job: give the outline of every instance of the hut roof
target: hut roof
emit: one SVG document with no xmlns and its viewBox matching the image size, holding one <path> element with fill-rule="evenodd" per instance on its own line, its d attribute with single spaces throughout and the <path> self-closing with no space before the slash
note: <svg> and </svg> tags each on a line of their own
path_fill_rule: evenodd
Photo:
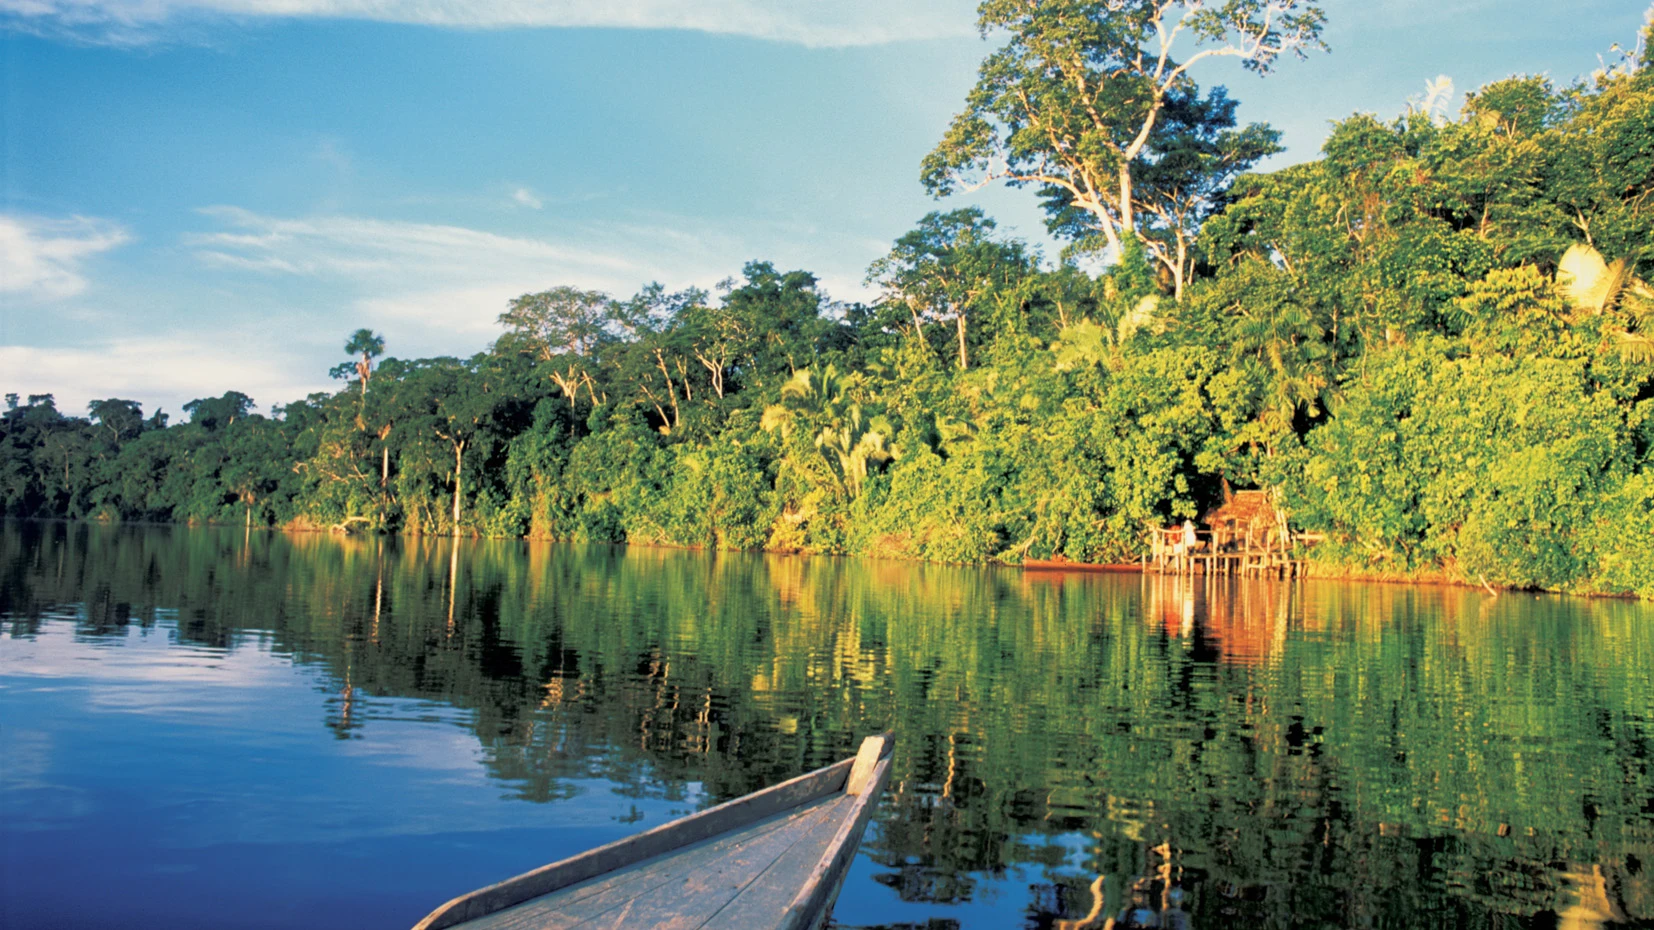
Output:
<svg viewBox="0 0 1654 930">
<path fill-rule="evenodd" d="M 1274 509 L 1268 492 L 1263 490 L 1243 490 L 1226 493 L 1225 502 L 1202 515 L 1202 522 L 1209 527 L 1215 527 L 1232 521 L 1237 527 L 1260 523 L 1272 524 L 1275 520 Z"/>
</svg>

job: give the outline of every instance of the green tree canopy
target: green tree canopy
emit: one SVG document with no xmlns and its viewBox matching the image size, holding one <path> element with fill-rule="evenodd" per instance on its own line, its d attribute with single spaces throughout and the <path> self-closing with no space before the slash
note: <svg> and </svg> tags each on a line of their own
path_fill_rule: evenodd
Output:
<svg viewBox="0 0 1654 930">
<path fill-rule="evenodd" d="M 955 326 L 958 368 L 968 369 L 967 330 L 976 308 L 1011 290 L 1034 269 L 1035 263 L 1022 242 L 998 240 L 993 234 L 997 225 L 978 208 L 970 207 L 945 213 L 933 212 L 925 216 L 916 228 L 898 239 L 890 253 L 872 263 L 867 280 L 883 287 L 886 299 L 900 304 L 910 312 L 915 336 L 923 340 L 925 320 L 952 320 Z"/>
<path fill-rule="evenodd" d="M 344 346 L 344 352 L 360 356 L 353 361 L 349 361 L 336 366 L 330 372 L 331 376 L 338 379 L 348 378 L 353 371 L 359 380 L 361 393 L 365 396 L 367 384 L 372 374 L 373 359 L 383 354 L 385 343 L 384 337 L 366 328 L 361 328 L 351 334 Z"/>
<path fill-rule="evenodd" d="M 1054 229 L 1099 237 L 1109 252 L 1118 256 L 1125 238 L 1142 237 L 1173 280 L 1179 299 L 1188 270 L 1186 241 L 1223 180 L 1276 149 L 1275 134 L 1260 125 L 1234 130 L 1234 105 L 1220 89 L 1203 99 L 1188 72 L 1193 64 L 1214 57 L 1233 57 L 1258 74 L 1270 72 L 1281 56 L 1321 47 L 1322 10 L 1300 0 L 1230 0 L 1210 4 L 1180 0 L 1057 0 L 1032 4 L 1023 0 L 983 0 L 977 21 L 984 35 L 1006 33 L 1009 41 L 985 60 L 965 106 L 922 166 L 922 183 L 936 196 L 997 181 L 1037 187 L 1050 205 Z M 1173 53 L 1181 38 L 1199 49 L 1180 62 Z"/>
<path fill-rule="evenodd" d="M 252 398 L 238 391 L 229 391 L 219 397 L 196 399 L 184 404 L 184 411 L 191 416 L 190 422 L 210 431 L 226 428 L 238 420 L 247 417 L 255 405 Z"/>
<path fill-rule="evenodd" d="M 523 295 L 510 301 L 508 309 L 497 320 L 507 331 L 496 344 L 496 351 L 523 351 L 548 361 L 563 353 L 589 357 L 598 345 L 608 337 L 618 309 L 614 300 L 603 292 L 560 285 L 550 290 Z"/>
</svg>

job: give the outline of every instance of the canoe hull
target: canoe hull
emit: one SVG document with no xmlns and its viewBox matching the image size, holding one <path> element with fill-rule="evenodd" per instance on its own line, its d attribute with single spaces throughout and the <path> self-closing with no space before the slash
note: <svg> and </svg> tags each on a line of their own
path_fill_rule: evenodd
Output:
<svg viewBox="0 0 1654 930">
<path fill-rule="evenodd" d="M 649 923 L 693 928 L 735 921 L 742 927 L 811 930 L 824 924 L 867 824 L 889 777 L 891 738 L 887 735 L 867 738 L 857 756 L 698 813 L 455 898 L 430 913 L 416 929 L 567 926 L 573 913 L 592 914 L 593 926 L 633 925 L 645 910 L 656 915 Z M 769 858 L 749 860 L 742 855 L 768 848 Z M 628 883 L 644 892 L 628 892 L 619 887 Z M 721 847 L 716 865 L 706 857 Z M 696 907 L 706 911 L 706 920 L 698 920 Z"/>
<path fill-rule="evenodd" d="M 1119 573 L 1140 573 L 1142 569 L 1141 565 L 1134 563 L 1084 563 L 1055 560 L 1047 560 L 1025 559 L 1020 566 L 1026 571 L 1057 571 Z"/>
</svg>

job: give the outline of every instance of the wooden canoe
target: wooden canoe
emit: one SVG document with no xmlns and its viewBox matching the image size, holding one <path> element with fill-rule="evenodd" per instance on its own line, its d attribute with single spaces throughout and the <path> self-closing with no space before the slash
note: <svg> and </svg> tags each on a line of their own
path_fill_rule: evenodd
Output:
<svg viewBox="0 0 1654 930">
<path fill-rule="evenodd" d="M 860 839 L 890 775 L 891 734 L 865 738 L 856 756 L 749 795 L 455 898 L 433 911 L 413 930 L 576 930 L 646 927 L 680 930 L 814 930 L 825 924 Z"/>
<path fill-rule="evenodd" d="M 1020 566 L 1026 571 L 1059 571 L 1092 572 L 1136 573 L 1142 572 L 1142 566 L 1138 563 L 1087 563 L 1058 560 L 1024 559 Z"/>
</svg>

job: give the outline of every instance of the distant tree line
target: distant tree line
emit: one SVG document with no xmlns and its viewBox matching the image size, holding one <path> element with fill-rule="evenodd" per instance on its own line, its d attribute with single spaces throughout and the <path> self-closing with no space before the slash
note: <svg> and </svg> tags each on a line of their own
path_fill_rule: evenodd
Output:
<svg viewBox="0 0 1654 930">
<path fill-rule="evenodd" d="M 1654 241 L 1654 74 L 1646 47 L 1577 84 L 1520 76 L 1480 88 L 1454 118 L 1427 104 L 1389 122 L 1359 114 L 1336 124 L 1318 160 L 1262 175 L 1247 170 L 1279 146 L 1268 126 L 1236 126 L 1234 103 L 1221 87 L 1204 94 L 1161 46 L 1142 10 L 1173 11 L 1177 2 L 1040 4 L 1049 17 L 997 0 L 982 4 L 982 26 L 1009 35 L 923 173 L 935 193 L 998 180 L 1037 188 L 1067 249 L 1050 261 L 972 208 L 929 214 L 868 271 L 882 296 L 871 304 L 835 304 L 811 274 L 754 261 L 712 293 L 650 285 L 629 299 L 563 286 L 511 300 L 492 348 L 471 358 L 384 358 L 385 340 L 366 329 L 349 337 L 342 387 L 259 414 L 240 392 L 191 402 L 180 425 L 118 397 L 93 402 L 85 418 L 58 411 L 49 395 L 9 396 L 0 423 L 0 506 L 8 516 L 186 521 L 844 553 L 963 562 L 1057 556 L 1092 562 L 1134 558 L 1145 526 L 1195 515 L 1231 486 L 1273 488 L 1296 526 L 1325 535 L 1312 556 L 1326 570 L 1402 575 L 1430 573 L 1494 585 L 1654 595 L 1654 293 L 1646 282 Z M 1319 12 L 1234 0 L 1229 20 L 1194 19 L 1194 34 L 1260 68 L 1319 44 Z"/>
</svg>

